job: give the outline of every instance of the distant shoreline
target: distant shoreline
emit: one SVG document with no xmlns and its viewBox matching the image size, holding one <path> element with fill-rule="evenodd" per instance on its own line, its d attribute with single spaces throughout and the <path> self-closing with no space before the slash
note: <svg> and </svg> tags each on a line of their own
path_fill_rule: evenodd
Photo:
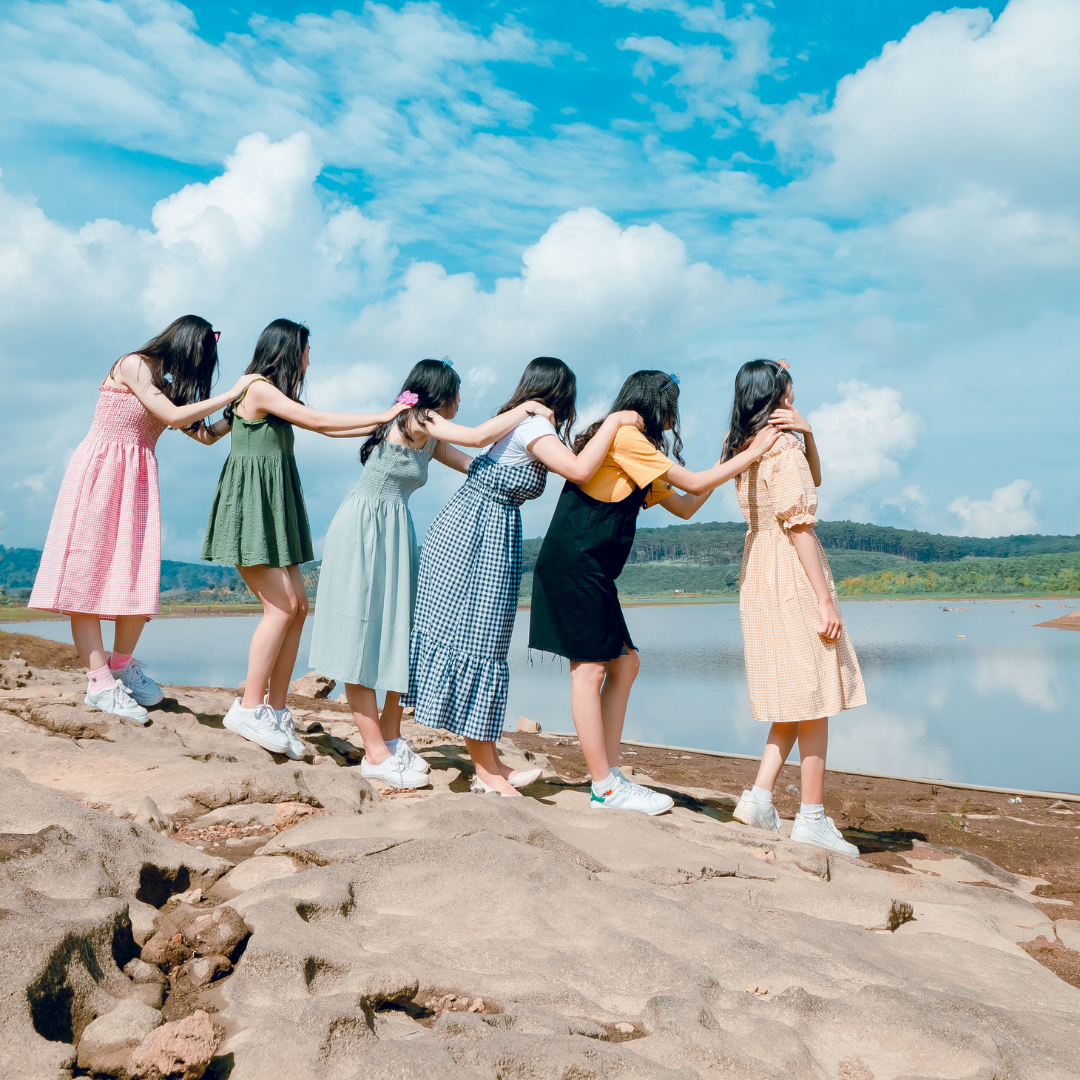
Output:
<svg viewBox="0 0 1080 1080">
<path fill-rule="evenodd" d="M 1080 604 L 1080 596 L 1064 596 L 1056 593 L 1042 594 L 1026 593 L 1021 594 L 978 596 L 959 594 L 892 596 L 867 596 L 839 597 L 840 603 L 930 602 L 1003 602 L 1055 600 Z M 165 605 L 155 619 L 249 616 L 261 614 L 262 608 L 259 604 L 236 605 Z M 623 607 L 685 606 L 737 604 L 738 598 L 687 595 L 683 596 L 631 597 L 620 601 Z M 0 624 L 64 620 L 67 616 L 20 607 L 8 606 L 0 608 Z M 518 610 L 528 610 L 532 605 L 527 601 L 518 603 Z"/>
</svg>

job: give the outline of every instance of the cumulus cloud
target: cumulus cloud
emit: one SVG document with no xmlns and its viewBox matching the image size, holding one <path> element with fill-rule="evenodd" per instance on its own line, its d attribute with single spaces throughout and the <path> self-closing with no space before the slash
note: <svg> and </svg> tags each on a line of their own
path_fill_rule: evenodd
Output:
<svg viewBox="0 0 1080 1080">
<path fill-rule="evenodd" d="M 888 387 L 875 387 L 857 380 L 839 384 L 840 401 L 824 404 L 810 413 L 808 419 L 813 427 L 827 481 L 821 490 L 821 500 L 826 516 L 857 490 L 898 477 L 900 473 L 899 459 L 915 446 L 922 424 L 917 414 L 904 408 L 901 392 Z"/>
<path fill-rule="evenodd" d="M 1017 479 L 1008 485 L 994 490 L 990 498 L 986 500 L 975 500 L 967 496 L 956 497 L 948 506 L 949 511 L 958 515 L 961 521 L 960 535 L 986 537 L 1035 533 L 1039 530 L 1035 509 L 1041 498 L 1039 490 L 1029 480 Z"/>
</svg>

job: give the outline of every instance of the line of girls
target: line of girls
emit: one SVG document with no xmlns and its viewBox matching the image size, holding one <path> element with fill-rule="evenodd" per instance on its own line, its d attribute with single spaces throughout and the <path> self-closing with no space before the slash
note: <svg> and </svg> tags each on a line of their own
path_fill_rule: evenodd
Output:
<svg viewBox="0 0 1080 1080">
<path fill-rule="evenodd" d="M 521 579 L 521 504 L 543 494 L 549 470 L 566 480 L 535 567 L 529 645 L 570 661 L 572 716 L 591 777 L 591 807 L 660 814 L 673 806 L 670 796 L 629 782 L 618 767 L 622 728 L 639 661 L 619 605 L 616 580 L 631 549 L 639 511 L 657 504 L 688 520 L 718 486 L 733 478 L 748 527 L 740 601 L 752 715 L 771 725 L 757 780 L 739 801 L 734 817 L 750 826 L 778 833 L 771 789 L 797 738 L 800 744 L 803 804 L 790 832 L 794 840 L 857 855 L 825 815 L 822 796 L 829 715 L 866 702 L 858 662 L 838 609 L 829 566 L 813 532 L 820 466 L 811 428 L 796 409 L 787 364 L 756 359 L 739 370 L 729 432 L 719 462 L 703 472 L 686 469 L 681 452 L 678 376 L 655 370 L 637 371 L 626 380 L 608 415 L 574 438 L 576 378 L 563 361 L 545 356 L 528 363 L 514 392 L 493 418 L 471 429 L 452 423 L 460 404 L 460 378 L 447 361 L 423 360 L 411 370 L 393 407 L 382 414 L 341 414 L 310 409 L 300 401 L 310 358 L 308 327 L 281 318 L 265 327 L 246 374 L 226 393 L 210 397 L 220 334 L 198 316 L 186 316 L 113 366 L 101 387 L 95 420 L 65 474 L 29 606 L 70 615 L 74 642 L 88 671 L 87 705 L 143 722 L 163 694 L 133 654 L 144 623 L 158 612 L 161 527 L 154 446 L 167 426 L 208 445 L 231 433 L 231 445 L 210 510 L 202 558 L 235 566 L 264 609 L 250 646 L 246 687 L 225 716 L 224 726 L 270 751 L 296 759 L 305 756 L 286 699 L 308 606 L 300 565 L 314 557 L 293 447 L 293 425 L 334 437 L 364 437 L 361 478 L 340 507 L 326 536 L 310 653 L 311 666 L 342 683 L 364 746 L 363 776 L 403 789 L 425 786 L 428 764 L 400 734 L 402 707 L 413 706 L 416 721 L 463 737 L 474 765 L 473 791 L 517 797 L 540 773 L 510 770 L 498 757 L 509 683 L 507 656 Z M 468 478 L 435 519 L 419 556 L 407 498 L 425 483 L 432 458 Z M 104 651 L 99 620 L 115 620 L 114 650 Z M 456 447 L 487 447 L 473 458 Z"/>
</svg>

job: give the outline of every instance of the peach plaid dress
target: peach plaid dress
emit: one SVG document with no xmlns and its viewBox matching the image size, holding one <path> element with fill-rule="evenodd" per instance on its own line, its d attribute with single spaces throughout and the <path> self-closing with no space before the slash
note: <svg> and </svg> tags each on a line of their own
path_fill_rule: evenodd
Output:
<svg viewBox="0 0 1080 1080">
<path fill-rule="evenodd" d="M 801 440 L 786 436 L 759 460 L 736 477 L 737 499 L 748 525 L 741 572 L 740 612 L 744 641 L 744 655 L 752 717 L 763 722 L 795 722 L 826 717 L 866 703 L 866 695 L 856 654 L 845 625 L 837 642 L 827 643 L 816 633 L 820 622 L 815 595 L 788 532 L 794 525 L 816 525 L 817 494 Z M 819 556 L 834 602 L 837 596 L 828 562 L 818 542 Z"/>
<path fill-rule="evenodd" d="M 131 615 L 150 617 L 159 612 L 160 550 L 160 508 L 155 445 L 167 425 L 148 411 L 131 391 L 102 386 L 92 428 L 74 453 L 65 473 L 28 606 L 32 609 L 93 614 L 105 619 Z"/>
</svg>

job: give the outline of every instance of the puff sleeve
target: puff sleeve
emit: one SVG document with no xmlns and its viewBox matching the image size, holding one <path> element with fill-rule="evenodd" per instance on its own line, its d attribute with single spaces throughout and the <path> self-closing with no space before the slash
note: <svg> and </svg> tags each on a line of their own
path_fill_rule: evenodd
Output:
<svg viewBox="0 0 1080 1080">
<path fill-rule="evenodd" d="M 762 470 L 772 507 L 778 521 L 784 529 L 802 525 L 815 525 L 818 496 L 801 441 L 794 440 L 783 444 L 778 453 L 765 459 L 766 468 Z"/>
</svg>

